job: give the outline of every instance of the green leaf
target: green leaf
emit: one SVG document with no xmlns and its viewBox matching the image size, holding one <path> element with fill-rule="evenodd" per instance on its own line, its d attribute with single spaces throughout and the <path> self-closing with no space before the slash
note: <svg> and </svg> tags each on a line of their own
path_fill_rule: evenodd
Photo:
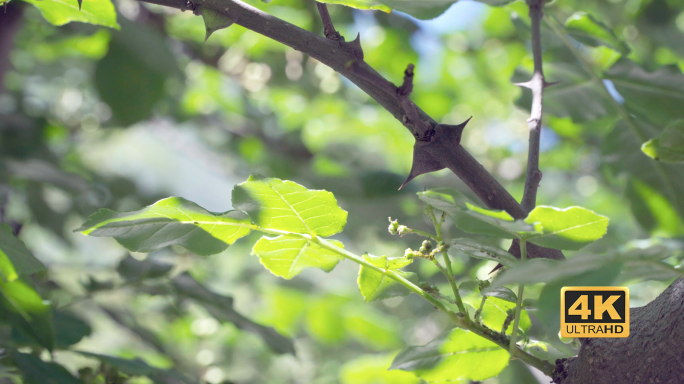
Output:
<svg viewBox="0 0 684 384">
<path fill-rule="evenodd" d="M 481 318 L 484 324 L 493 329 L 500 331 L 508 315 L 508 310 L 515 309 L 516 303 L 501 299 L 497 297 L 489 297 L 485 302 L 481 316 Z M 528 313 L 523 310 L 520 316 L 519 329 L 526 332 L 531 326 L 531 322 Z M 475 308 L 479 308 L 481 301 L 481 295 L 468 295 L 463 300 Z M 494 291 L 497 287 L 492 287 L 483 291 L 481 294 L 484 295 L 488 292 Z M 513 322 L 511 322 L 506 331 L 509 335 L 512 331 L 513 327 Z"/>
<path fill-rule="evenodd" d="M 0 280 L 13 281 L 20 275 L 30 274 L 40 272 L 45 270 L 45 266 L 31 254 L 22 241 L 15 237 L 11 227 L 5 224 L 0 224 Z"/>
<path fill-rule="evenodd" d="M 210 8 L 203 6 L 201 6 L 198 11 L 203 18 L 205 25 L 206 32 L 205 39 L 205 43 L 212 33 L 218 30 L 226 28 L 233 24 L 233 20 L 232 20 L 226 16 L 215 11 Z"/>
<path fill-rule="evenodd" d="M 232 195 L 233 206 L 237 209 L 247 212 L 255 223 L 262 228 L 327 237 L 341 232 L 344 228 L 347 218 L 347 212 L 341 209 L 332 193 L 321 190 L 310 190 L 296 183 L 273 178 L 265 178 L 259 175 L 252 175 L 247 181 L 235 186 Z"/>
<path fill-rule="evenodd" d="M 21 353 L 12 349 L 11 357 L 14 364 L 22 374 L 24 384 L 84 384 L 82 381 L 76 378 L 67 370 L 62 365 L 42 361 L 39 357 L 31 354 Z"/>
<path fill-rule="evenodd" d="M 384 299 L 397 296 L 405 296 L 410 293 L 407 289 L 385 273 L 379 272 L 361 264 L 357 282 L 362 295 L 367 302 Z M 393 271 L 410 280 L 417 280 L 416 275 L 412 273 L 397 271 L 399 268 L 403 268 L 411 263 L 413 259 L 401 258 L 388 259 L 387 256 L 375 256 L 368 254 L 364 254 L 363 258 L 368 262 L 387 271 Z"/>
<path fill-rule="evenodd" d="M 397 370 L 388 370 L 391 364 L 393 357 L 392 355 L 363 355 L 347 362 L 342 366 L 340 374 L 340 380 L 342 384 L 419 384 L 421 380 L 411 373 Z"/>
<path fill-rule="evenodd" d="M 16 279 L 10 282 L 5 282 L 0 278 L 0 321 L 5 321 L 10 323 L 26 334 L 31 336 L 41 345 L 51 351 L 54 346 L 54 335 L 51 306 L 45 303 L 35 290 L 20 279 Z"/>
<path fill-rule="evenodd" d="M 88 357 L 96 359 L 115 368 L 120 372 L 129 376 L 144 376 L 150 378 L 154 383 L 159 384 L 172 383 L 177 384 L 184 383 L 189 384 L 193 381 L 174 371 L 154 367 L 149 365 L 143 360 L 139 358 L 131 359 L 126 359 L 112 356 L 104 355 L 81 351 L 72 351 L 75 353 Z"/>
<path fill-rule="evenodd" d="M 450 244 L 452 249 L 456 249 L 461 251 L 474 258 L 495 261 L 506 266 L 511 266 L 519 260 L 515 256 L 500 248 L 486 244 L 483 244 L 471 238 L 458 238 L 452 240 Z"/>
<path fill-rule="evenodd" d="M 63 348 L 68 347 L 77 343 L 85 337 L 91 335 L 92 329 L 88 324 L 78 317 L 68 312 L 62 311 L 55 311 L 52 315 L 52 327 L 55 331 L 55 337 L 54 344 L 56 348 Z M 25 332 L 22 328 L 14 327 L 12 331 L 12 341 L 18 345 L 37 347 L 41 345 L 31 336 Z"/>
<path fill-rule="evenodd" d="M 680 176 L 684 170 L 684 166 L 680 164 L 668 164 L 654 161 L 646 156 L 640 149 L 642 142 L 630 129 L 627 124 L 621 121 L 617 124 L 612 132 L 604 138 L 602 148 L 604 164 L 618 176 L 625 174 L 629 176 L 630 184 L 627 189 L 627 197 L 631 200 L 632 210 L 640 224 L 654 233 L 660 233 L 664 232 L 672 236 L 682 234 L 682 227 L 681 222 L 684 217 L 684 178 Z M 659 135 L 660 131 L 642 120 L 634 119 L 634 124 L 650 138 Z"/>
<path fill-rule="evenodd" d="M 189 273 L 186 272 L 177 276 L 171 280 L 172 285 L 175 291 L 181 295 L 198 301 L 213 317 L 222 322 L 230 322 L 240 329 L 260 336 L 269 347 L 276 353 L 283 354 L 287 353 L 295 355 L 295 351 L 293 341 L 282 335 L 272 328 L 256 323 L 237 312 L 233 307 L 233 298 L 217 294 L 209 290 L 194 279 Z"/>
<path fill-rule="evenodd" d="M 160 201 L 139 211 L 119 213 L 104 208 L 89 217 L 82 227 L 76 230 L 86 235 L 101 237 L 112 237 L 129 250 L 139 252 L 150 252 L 171 245 L 179 245 L 194 253 L 204 256 L 220 253 L 240 238 L 246 236 L 253 226 L 244 212 L 236 211 L 214 214 L 183 198 L 171 197 Z"/>
<path fill-rule="evenodd" d="M 641 150 L 647 155 L 655 160 L 667 163 L 684 163 L 684 120 L 678 120 L 669 125 L 661 132 L 659 136 L 651 139 L 642 145 Z"/>
<path fill-rule="evenodd" d="M 550 283 L 560 279 L 566 279 L 576 276 L 580 276 L 594 270 L 609 264 L 619 262 L 616 255 L 598 255 L 588 254 L 586 255 L 578 255 L 562 261 L 543 259 L 532 259 L 525 263 L 519 263 L 507 269 L 492 282 L 491 289 L 505 285 L 514 284 L 525 284 Z"/>
<path fill-rule="evenodd" d="M 146 279 L 151 279 L 166 276 L 173 268 L 172 264 L 160 263 L 149 259 L 142 261 L 137 260 L 130 255 L 128 255 L 122 259 L 117 267 L 117 272 L 126 280 L 130 282 L 133 281 L 140 281 Z"/>
<path fill-rule="evenodd" d="M 119 29 L 117 22 L 116 12 L 114 6 L 110 0 L 86 0 L 79 11 L 80 5 L 76 0 L 25 0 L 39 9 L 43 17 L 49 22 L 54 25 L 59 26 L 72 22 L 81 22 Z"/>
<path fill-rule="evenodd" d="M 533 225 L 542 233 L 528 236 L 530 242 L 544 247 L 560 249 L 577 250 L 604 236 L 607 230 L 609 218 L 603 216 L 581 207 L 571 207 L 562 209 L 546 206 L 537 206 L 524 221 Z"/>
<path fill-rule="evenodd" d="M 487 289 L 481 293 L 484 296 L 491 297 L 495 297 L 508 302 L 515 303 L 517 302 L 517 296 L 511 289 L 504 287 L 498 287 L 491 289 Z"/>
<path fill-rule="evenodd" d="M 435 18 L 441 15 L 458 0 L 321 0 L 320 2 L 332 4 L 339 4 L 348 6 L 354 8 L 366 10 L 380 10 L 388 13 L 394 10 L 406 13 L 421 20 L 426 20 Z M 494 6 L 502 6 L 512 2 L 515 0 L 477 0 L 475 1 Z"/>
<path fill-rule="evenodd" d="M 345 307 L 342 314 L 344 318 L 344 326 L 347 332 L 359 343 L 373 350 L 384 351 L 400 347 L 402 344 L 399 331 L 399 327 L 397 326 L 396 319 L 367 305 L 353 305 L 354 304 Z"/>
<path fill-rule="evenodd" d="M 515 238 L 522 234 L 528 233 L 534 231 L 534 227 L 521 221 L 514 221 L 510 215 L 503 211 L 487 210 L 479 207 L 473 204 L 459 191 L 452 189 L 445 188 L 443 189 L 435 189 L 417 193 L 419 199 L 425 203 L 437 209 L 447 213 L 454 221 L 458 228 L 469 233 L 484 234 L 498 237 L 509 238 Z"/>
<path fill-rule="evenodd" d="M 135 123 L 149 118 L 158 102 L 168 95 L 167 88 L 168 79 L 183 79 L 183 73 L 179 68 L 176 57 L 169 47 L 164 37 L 157 31 L 142 23 L 138 23 L 122 18 L 121 22 L 122 28 L 120 32 L 112 34 L 108 52 L 97 64 L 95 71 L 94 82 L 101 99 L 111 108 L 113 117 L 111 124 L 119 124 L 125 126 L 129 126 Z"/>
<path fill-rule="evenodd" d="M 674 65 L 665 66 L 654 72 L 648 72 L 629 59 L 623 58 L 616 62 L 604 76 L 612 81 L 616 89 L 625 100 L 624 105 L 638 114 L 645 117 L 653 123 L 664 126 L 678 119 L 684 119 L 684 80 L 684 76 L 678 66 Z"/>
<path fill-rule="evenodd" d="M 472 380 L 484 380 L 495 376 L 505 368 L 510 357 L 508 352 L 492 342 L 466 330 L 456 328 L 443 333 L 434 340 L 424 346 L 406 348 L 396 356 L 390 369 L 399 369 L 412 372 L 427 382 L 442 382 L 464 378 Z"/>
<path fill-rule="evenodd" d="M 605 46 L 626 55 L 630 53 L 630 49 L 625 42 L 618 38 L 612 29 L 585 12 L 577 12 L 568 18 L 565 23 L 567 32 L 574 38 L 583 43 L 595 47 L 601 45 Z"/>
<path fill-rule="evenodd" d="M 286 279 L 290 279 L 298 274 L 306 268 L 315 267 L 327 272 L 331 271 L 343 257 L 329 250 L 323 248 L 314 241 L 291 235 L 285 235 L 272 238 L 264 236 L 255 244 L 252 250 L 252 254 L 258 256 L 265 268 L 275 275 Z M 342 249 L 344 244 L 334 240 L 329 241 Z"/>
</svg>

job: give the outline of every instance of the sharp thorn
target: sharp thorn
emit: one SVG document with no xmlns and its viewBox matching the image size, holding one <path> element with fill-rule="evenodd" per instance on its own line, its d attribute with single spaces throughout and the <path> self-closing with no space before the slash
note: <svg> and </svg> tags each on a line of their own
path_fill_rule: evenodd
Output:
<svg viewBox="0 0 684 384">
<path fill-rule="evenodd" d="M 556 81 L 552 82 L 544 82 L 544 88 L 546 88 L 560 83 L 560 81 Z"/>
<path fill-rule="evenodd" d="M 523 82 L 515 83 L 513 84 L 521 87 L 530 88 L 531 90 L 531 81 L 526 81 L 528 82 Z"/>
</svg>

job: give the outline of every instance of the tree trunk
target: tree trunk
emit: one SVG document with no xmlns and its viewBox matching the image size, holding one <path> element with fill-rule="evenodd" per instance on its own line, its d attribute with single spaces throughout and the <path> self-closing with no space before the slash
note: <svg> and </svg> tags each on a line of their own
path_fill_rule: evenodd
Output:
<svg viewBox="0 0 684 384">
<path fill-rule="evenodd" d="M 684 343 L 684 279 L 679 278 L 654 300 L 644 307 L 630 309 L 630 336 L 626 338 L 603 338 L 581 339 L 581 348 L 577 357 L 558 360 L 554 379 L 554 383 L 571 384 L 604 384 L 627 383 L 633 384 L 646 383 L 677 384 L 684 383 L 684 351 L 682 347 Z"/>
</svg>

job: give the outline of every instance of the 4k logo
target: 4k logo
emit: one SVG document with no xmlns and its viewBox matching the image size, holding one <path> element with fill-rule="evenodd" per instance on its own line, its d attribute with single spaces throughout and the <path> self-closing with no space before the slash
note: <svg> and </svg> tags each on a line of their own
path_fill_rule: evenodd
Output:
<svg viewBox="0 0 684 384">
<path fill-rule="evenodd" d="M 629 289 L 625 287 L 563 287 L 561 291 L 561 336 L 571 338 L 579 337 L 586 338 L 623 338 L 629 336 Z"/>
</svg>

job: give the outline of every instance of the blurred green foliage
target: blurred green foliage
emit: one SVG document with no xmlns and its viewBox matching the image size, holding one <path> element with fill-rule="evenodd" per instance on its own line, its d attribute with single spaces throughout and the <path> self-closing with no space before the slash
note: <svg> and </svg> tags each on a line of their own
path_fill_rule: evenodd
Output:
<svg viewBox="0 0 684 384">
<path fill-rule="evenodd" d="M 253 173 L 293 180 L 307 187 L 331 191 L 349 214 L 345 232 L 336 236 L 350 251 L 396 257 L 421 244 L 418 236 L 392 237 L 385 231 L 388 215 L 413 228 L 426 230 L 431 226 L 415 193 L 426 187 L 454 187 L 473 198 L 466 186 L 447 170 L 424 176 L 397 192 L 411 165 L 412 136 L 397 121 L 347 80 L 314 59 L 236 25 L 214 32 L 208 40 L 202 17 L 130 0 L 85 0 L 79 13 L 76 0 L 64 2 L 66 10 L 56 11 L 57 1 L 13 2 L 7 3 L 7 12 L 23 11 L 23 22 L 14 35 L 0 94 L 0 202 L 2 206 L 2 250 L 11 264 L 0 258 L 0 383 L 43 383 L 47 376 L 65 383 L 133 382 L 178 383 L 418 383 L 413 373 L 388 369 L 399 350 L 408 345 L 424 345 L 449 328 L 449 321 L 415 295 L 366 303 L 356 287 L 358 267 L 344 261 L 328 274 L 310 267 L 290 281 L 267 274 L 250 251 L 258 236 L 249 235 L 218 255 L 203 258 L 173 244 L 148 254 L 127 255 L 115 241 L 88 237 L 71 232 L 99 208 L 133 212 L 171 195 L 184 197 L 215 213 L 229 210 L 232 187 Z M 563 285 L 629 285 L 632 305 L 645 305 L 679 274 L 684 231 L 684 164 L 656 162 L 640 151 L 645 141 L 656 142 L 684 111 L 684 3 L 679 0 L 565 0 L 546 4 L 545 17 L 570 33 L 558 35 L 547 23 L 542 26 L 546 80 L 561 82 L 545 90 L 539 204 L 561 207 L 580 205 L 611 218 L 606 237 L 578 251 L 564 252 L 570 260 L 560 275 L 554 261 L 523 273 L 510 269 L 504 283 L 528 282 L 526 297 L 538 300 L 538 311 L 525 312 L 522 325 L 528 339 L 548 342 L 548 352 L 536 347 L 535 354 L 550 359 L 577 354 L 576 347 L 558 342 L 558 292 Z M 437 19 L 423 21 L 399 12 L 363 11 L 336 5 L 328 6 L 337 28 L 349 39 L 360 33 L 366 61 L 396 84 L 408 63 L 417 64 L 413 100 L 439 122 L 457 124 L 474 115 L 461 143 L 519 200 L 523 190 L 530 92 L 511 83 L 528 80 L 532 69 L 528 10 L 524 2 L 487 1 L 498 8 L 475 2 L 457 2 Z M 247 1 L 251 5 L 319 35 L 323 29 L 313 2 L 295 0 Z M 449 251 L 459 284 L 487 278 L 496 261 L 476 260 L 453 248 Z M 536 383 L 528 368 L 514 361 L 488 383 Z M 48 270 L 24 269 L 3 246 L 18 239 Z M 414 263 L 405 269 L 447 293 L 448 283 L 431 263 Z M 510 302 L 490 297 L 484 321 L 500 327 Z M 448 218 L 442 230 L 448 238 L 469 237 L 507 250 L 507 243 L 465 233 Z M 374 2 L 401 10 L 400 0 Z M 476 309 L 480 296 L 466 299 Z"/>
</svg>

